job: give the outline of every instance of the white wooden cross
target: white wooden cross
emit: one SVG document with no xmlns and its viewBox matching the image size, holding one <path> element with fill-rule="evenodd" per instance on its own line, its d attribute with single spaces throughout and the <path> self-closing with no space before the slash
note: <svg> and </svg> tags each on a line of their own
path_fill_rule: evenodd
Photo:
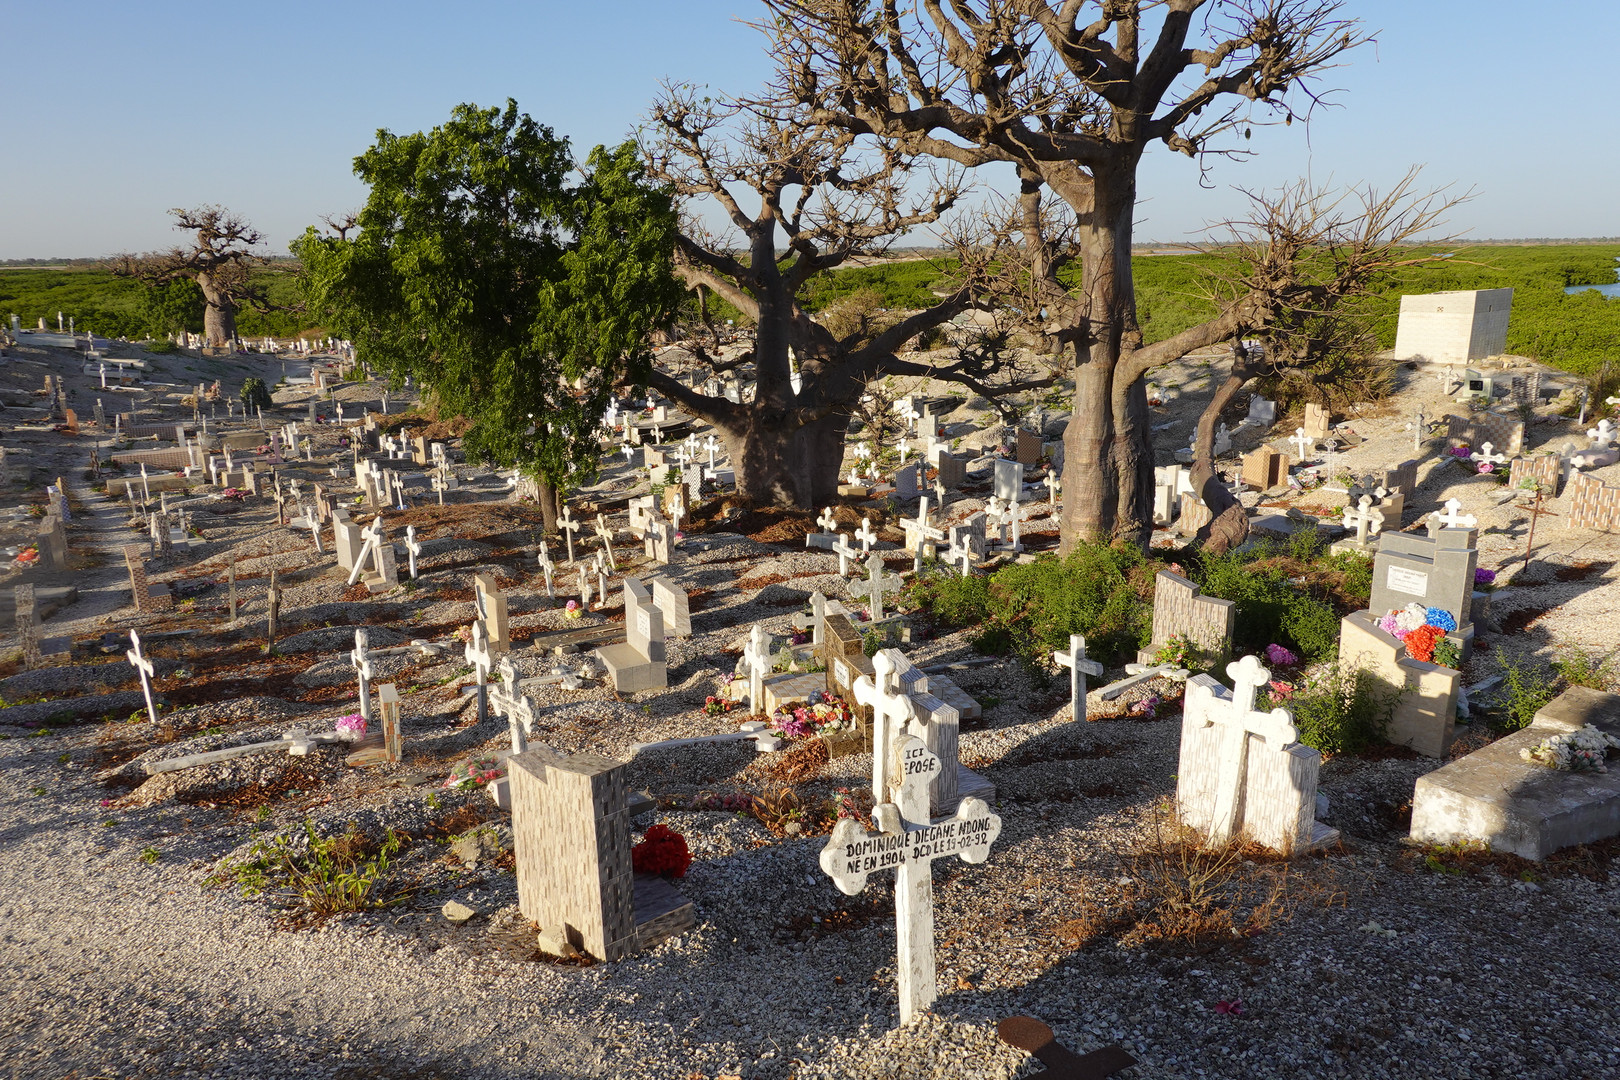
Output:
<svg viewBox="0 0 1620 1080">
<path fill-rule="evenodd" d="M 155 666 L 142 652 L 138 632 L 131 630 L 130 636 L 133 647 L 126 652 L 127 660 L 138 670 L 149 719 L 155 726 L 158 720 L 151 687 L 151 678 L 155 672 Z"/>
<path fill-rule="evenodd" d="M 1613 445 L 1620 437 L 1620 432 L 1610 420 L 1606 418 L 1598 422 L 1597 428 L 1587 429 L 1587 436 L 1594 441 L 1594 445 L 1599 448 Z M 1610 404 L 1614 403 L 1618 399 L 1610 398 Z"/>
<path fill-rule="evenodd" d="M 1082 721 L 1086 719 L 1086 694 L 1083 675 L 1101 676 L 1105 670 L 1100 663 L 1086 658 L 1086 641 L 1082 634 L 1070 634 L 1070 648 L 1066 651 L 1054 651 L 1053 656 L 1054 662 L 1071 670 L 1071 707 L 1073 719 Z"/>
<path fill-rule="evenodd" d="M 862 554 L 869 553 L 878 536 L 872 528 L 870 518 L 864 516 L 861 529 L 857 530 L 854 535 L 861 543 Z"/>
<path fill-rule="evenodd" d="M 841 576 L 848 576 L 850 560 L 857 559 L 863 553 L 854 544 L 849 534 L 840 533 L 830 549 L 838 556 L 839 564 L 838 571 Z"/>
<path fill-rule="evenodd" d="M 369 638 L 367 628 L 361 627 L 355 629 L 355 647 L 350 656 L 351 665 L 357 673 L 358 689 L 361 716 L 369 724 L 372 718 L 370 683 L 373 671 L 369 654 Z"/>
<path fill-rule="evenodd" d="M 1343 512 L 1343 524 L 1356 530 L 1356 544 L 1361 547 L 1365 547 L 1369 535 L 1376 536 L 1381 529 L 1385 516 L 1383 512 L 1373 506 L 1373 496 L 1363 494 L 1356 507 L 1346 507 Z"/>
<path fill-rule="evenodd" d="M 594 567 L 597 579 L 597 594 L 599 603 L 605 604 L 608 591 L 608 569 L 606 557 L 603 552 L 599 551 L 595 554 Z"/>
<path fill-rule="evenodd" d="M 947 562 L 959 565 L 961 577 L 968 577 L 972 575 L 972 569 L 977 561 L 977 557 L 964 531 L 953 537 L 946 556 Z"/>
<path fill-rule="evenodd" d="M 769 637 L 762 624 L 756 623 L 751 630 L 748 643 L 742 655 L 747 673 L 750 714 L 756 714 L 764 710 L 763 682 L 765 675 L 771 671 L 772 663 L 769 646 Z"/>
<path fill-rule="evenodd" d="M 626 442 L 621 445 L 621 451 L 628 465 L 631 461 L 633 457 L 633 450 L 630 442 Z"/>
<path fill-rule="evenodd" d="M 1507 461 L 1507 455 L 1499 453 L 1493 453 L 1494 447 L 1490 441 L 1482 444 L 1481 450 L 1470 454 L 1470 459 L 1483 465 L 1487 463 L 1497 467 Z"/>
<path fill-rule="evenodd" d="M 1460 513 L 1462 504 L 1457 498 L 1450 498 L 1444 505 L 1444 513 L 1438 512 L 1431 513 L 1427 518 L 1428 526 L 1431 532 L 1436 531 L 1441 528 L 1458 528 L 1471 529 L 1477 526 L 1477 517 L 1473 515 L 1464 515 Z"/>
<path fill-rule="evenodd" d="M 593 593 L 589 573 L 589 567 L 583 565 L 578 567 L 578 592 L 581 608 L 588 609 L 591 605 Z"/>
<path fill-rule="evenodd" d="M 417 540 L 414 525 L 407 525 L 405 544 L 409 559 L 409 575 L 412 580 L 417 579 L 417 559 L 421 549 L 421 543 Z"/>
<path fill-rule="evenodd" d="M 409 510 L 409 505 L 405 495 L 406 488 L 403 477 L 397 472 L 392 472 L 391 480 L 397 509 L 402 510 Z"/>
<path fill-rule="evenodd" d="M 1058 504 L 1057 500 L 1061 484 L 1056 472 L 1049 470 L 1045 479 L 1045 484 L 1049 490 L 1049 505 L 1053 510 L 1057 509 Z"/>
<path fill-rule="evenodd" d="M 684 498 L 677 494 L 668 508 L 668 514 L 674 531 L 678 531 L 680 527 L 680 521 L 688 514 L 684 502 Z"/>
<path fill-rule="evenodd" d="M 1294 436 L 1286 440 L 1295 446 L 1297 454 L 1301 463 L 1315 450 L 1315 440 L 1307 435 L 1304 427 L 1298 427 Z"/>
<path fill-rule="evenodd" d="M 487 677 L 494 663 L 494 655 L 491 650 L 487 631 L 482 620 L 475 620 L 471 625 L 470 641 L 465 647 L 464 656 L 467 663 L 473 667 L 476 679 L 479 722 L 487 720 L 488 710 Z"/>
<path fill-rule="evenodd" d="M 876 623 L 883 619 L 883 597 L 890 593 L 899 591 L 902 586 L 901 578 L 897 575 L 885 573 L 883 557 L 878 553 L 872 552 L 866 562 L 869 577 L 866 581 L 853 583 L 849 589 L 855 596 L 868 596 L 872 622 Z"/>
<path fill-rule="evenodd" d="M 712 431 L 707 437 L 704 443 L 704 449 L 706 450 L 708 458 L 708 467 L 713 470 L 715 463 L 715 459 L 716 453 L 719 448 L 719 444 Z"/>
<path fill-rule="evenodd" d="M 898 442 L 899 465 L 903 466 L 910 452 L 910 447 L 906 438 L 902 437 Z"/>
<path fill-rule="evenodd" d="M 596 516 L 595 532 L 602 542 L 608 568 L 613 571 L 618 571 L 611 543 L 613 531 L 607 524 L 604 514 L 599 512 Z"/>
<path fill-rule="evenodd" d="M 1111 701 L 1118 697 L 1127 690 L 1154 678 L 1163 677 L 1178 681 L 1185 681 L 1191 673 L 1188 669 L 1179 668 L 1172 664 L 1151 664 L 1129 663 L 1125 665 L 1126 676 L 1101 688 L 1098 692 L 1100 700 Z"/>
<path fill-rule="evenodd" d="M 553 587 L 554 564 L 550 557 L 546 542 L 542 541 L 540 545 L 540 550 L 538 556 L 538 563 L 545 579 L 548 598 L 555 598 L 554 585 Z"/>
<path fill-rule="evenodd" d="M 362 532 L 364 543 L 348 578 L 348 585 L 353 586 L 364 570 L 369 559 L 374 567 L 380 572 L 382 565 L 380 550 L 384 540 L 384 529 L 382 516 L 380 512 Z"/>
<path fill-rule="evenodd" d="M 1219 723 L 1225 728 L 1220 745 L 1215 805 L 1209 839 L 1212 845 L 1222 845 L 1234 839 L 1240 825 L 1238 814 L 1245 787 L 1249 737 L 1254 734 L 1264 738 L 1273 749 L 1278 750 L 1298 741 L 1298 733 L 1288 709 L 1278 708 L 1265 712 L 1257 712 L 1253 706 L 1257 692 L 1269 684 L 1271 672 L 1254 656 L 1250 655 L 1227 665 L 1226 672 L 1234 683 L 1231 701 L 1213 700 L 1205 717 L 1206 724 Z"/>
<path fill-rule="evenodd" d="M 861 893 L 871 872 L 892 868 L 896 871 L 895 891 L 898 999 L 901 1024 L 910 1024 L 924 1014 L 936 998 L 931 860 L 956 854 L 969 863 L 983 863 L 1001 828 L 1001 820 L 981 798 L 965 797 L 952 817 L 933 825 L 930 816 L 930 781 L 943 769 L 940 761 L 916 735 L 906 735 L 896 739 L 890 755 L 896 766 L 888 785 L 892 798 L 874 808 L 873 819 L 882 831 L 869 834 L 854 817 L 840 819 L 820 856 L 820 865 L 845 896 Z"/>
<path fill-rule="evenodd" d="M 887 785 L 892 773 L 892 756 L 896 740 L 907 733 L 914 716 L 911 699 L 895 687 L 895 660 L 885 651 L 879 651 L 873 658 L 874 676 L 859 676 L 851 689 L 857 703 L 872 709 L 873 755 L 873 798 L 888 802 Z M 915 735 L 925 734 L 925 729 L 919 728 L 908 732 Z"/>
<path fill-rule="evenodd" d="M 300 510 L 304 520 L 311 532 L 318 554 L 324 555 L 324 549 L 321 541 L 319 516 L 312 507 L 306 507 L 300 504 Z"/>
<path fill-rule="evenodd" d="M 823 509 L 821 514 L 816 520 L 816 524 L 821 528 L 824 533 L 835 534 L 837 525 L 836 519 L 833 509 L 829 506 Z"/>
<path fill-rule="evenodd" d="M 571 567 L 575 565 L 574 546 L 574 534 L 581 527 L 579 522 L 572 518 L 570 508 L 565 505 L 562 513 L 558 518 L 556 523 L 559 529 L 563 531 L 566 539 L 568 555 L 568 562 Z"/>
<path fill-rule="evenodd" d="M 1417 453 L 1421 451 L 1422 444 L 1427 432 L 1427 419 L 1423 410 L 1419 408 L 1416 413 L 1414 420 L 1413 452 Z"/>
</svg>

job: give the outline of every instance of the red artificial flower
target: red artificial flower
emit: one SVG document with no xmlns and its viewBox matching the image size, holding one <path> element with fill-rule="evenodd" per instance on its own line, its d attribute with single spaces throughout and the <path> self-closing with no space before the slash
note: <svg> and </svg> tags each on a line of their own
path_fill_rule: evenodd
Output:
<svg viewBox="0 0 1620 1080">
<path fill-rule="evenodd" d="M 683 878 L 692 859 L 683 835 L 673 831 L 664 823 L 656 823 L 647 829 L 643 839 L 633 847 L 631 853 L 633 870 L 638 873 L 654 874 L 677 878 Z"/>
<path fill-rule="evenodd" d="M 1445 632 L 1438 627 L 1425 625 L 1406 634 L 1402 639 L 1410 656 L 1416 660 L 1427 663 L 1432 662 L 1436 643 L 1445 636 Z"/>
</svg>

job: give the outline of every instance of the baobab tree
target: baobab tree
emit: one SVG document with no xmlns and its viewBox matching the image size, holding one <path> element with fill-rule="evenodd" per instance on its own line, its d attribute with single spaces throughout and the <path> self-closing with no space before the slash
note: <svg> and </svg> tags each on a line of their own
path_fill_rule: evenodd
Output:
<svg viewBox="0 0 1620 1080">
<path fill-rule="evenodd" d="M 123 254 L 113 257 L 111 268 L 115 274 L 138 278 L 153 286 L 184 279 L 194 280 L 204 296 L 204 332 L 209 347 L 226 347 L 236 339 L 236 315 L 243 305 L 266 306 L 263 298 L 250 284 L 250 270 L 268 261 L 257 249 L 265 237 L 241 216 L 221 206 L 212 205 L 189 209 L 175 208 L 168 212 L 176 218 L 176 228 L 196 234 L 192 243 L 144 255 Z"/>
<path fill-rule="evenodd" d="M 765 0 L 774 17 L 760 27 L 772 40 L 781 83 L 772 92 L 804 104 L 814 121 L 843 131 L 891 140 L 905 153 L 925 155 L 966 167 L 1009 163 L 1016 171 L 1030 285 L 1024 311 L 1058 349 L 1073 354 L 1074 411 L 1065 436 L 1064 544 L 1119 535 L 1144 543 L 1151 528 L 1152 452 L 1144 376 L 1157 366 L 1230 338 L 1237 321 L 1230 310 L 1161 342 L 1145 345 L 1137 316 L 1130 263 L 1139 162 L 1155 143 L 1202 163 L 1212 155 L 1233 154 L 1255 124 L 1305 119 L 1319 97 L 1314 78 L 1369 37 L 1330 0 L 1068 0 L 1055 7 L 1042 0 Z M 1048 192 L 1072 213 L 1074 254 L 1082 273 L 1077 291 L 1057 277 L 1063 260 L 1041 226 Z"/>
<path fill-rule="evenodd" d="M 899 352 L 913 339 L 977 303 L 971 286 L 955 285 L 926 310 L 838 329 L 811 316 L 803 297 L 811 280 L 859 257 L 880 254 L 908 230 L 937 222 L 956 204 L 964 191 L 955 173 L 909 172 L 912 163 L 891 144 L 811 122 L 804 110 L 777 102 L 750 108 L 701 96 L 688 87 L 672 87 L 655 103 L 644 148 L 650 177 L 668 185 L 684 209 L 683 227 L 676 241 L 675 270 L 690 289 L 722 297 L 754 322 L 754 395 L 741 403 L 684 383 L 668 372 L 652 371 L 647 384 L 717 428 L 736 466 L 738 494 L 756 503 L 809 507 L 834 499 L 849 420 L 868 384 L 887 375 L 914 375 L 956 381 L 988 396 L 1050 383 L 1050 379 L 998 384 L 975 355 L 933 365 L 900 358 Z M 731 231 L 716 235 L 703 226 L 699 210 L 717 205 Z M 709 374 L 721 374 L 747 361 L 719 361 L 693 345 Z M 793 386 L 793 359 L 797 358 L 799 387 Z"/>
</svg>

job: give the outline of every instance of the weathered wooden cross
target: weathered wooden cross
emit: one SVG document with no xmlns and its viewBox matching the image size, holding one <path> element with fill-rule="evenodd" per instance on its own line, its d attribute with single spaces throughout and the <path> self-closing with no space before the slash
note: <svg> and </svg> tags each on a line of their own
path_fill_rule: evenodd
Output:
<svg viewBox="0 0 1620 1080">
<path fill-rule="evenodd" d="M 1304 427 L 1298 427 L 1294 436 L 1287 441 L 1295 446 L 1296 452 L 1301 463 L 1315 450 L 1315 440 L 1307 435 Z"/>
<path fill-rule="evenodd" d="M 1086 696 L 1084 675 L 1101 676 L 1105 670 L 1100 663 L 1086 658 L 1086 641 L 1082 634 L 1070 634 L 1070 648 L 1066 651 L 1054 651 L 1053 662 L 1070 669 L 1072 717 L 1082 721 L 1086 719 Z"/>
<path fill-rule="evenodd" d="M 538 557 L 538 564 L 545 578 L 547 598 L 555 598 L 553 579 L 555 568 L 545 541 L 541 541 Z"/>
<path fill-rule="evenodd" d="M 883 787 L 886 799 L 871 814 L 880 831 L 871 834 L 854 818 L 840 819 L 820 857 L 820 865 L 844 895 L 860 894 L 870 873 L 892 868 L 896 871 L 895 894 L 899 1014 L 902 1024 L 910 1024 L 925 1012 L 937 997 L 934 948 L 931 862 L 955 854 L 967 863 L 984 863 L 1001 828 L 1001 820 L 983 800 L 969 796 L 962 800 L 955 815 L 937 824 L 931 823 L 929 785 L 943 765 L 914 734 L 896 737 L 889 756 L 894 766 Z"/>
<path fill-rule="evenodd" d="M 595 533 L 601 540 L 609 569 L 616 572 L 617 568 L 612 546 L 612 539 L 613 531 L 605 519 L 605 515 L 599 512 L 596 516 Z"/>
<path fill-rule="evenodd" d="M 855 546 L 849 534 L 840 533 L 831 547 L 832 551 L 837 555 L 839 563 L 838 572 L 841 576 L 847 576 L 849 572 L 849 565 L 852 560 L 857 560 L 862 553 L 860 549 Z"/>
<path fill-rule="evenodd" d="M 1444 503 L 1444 513 L 1437 511 L 1427 516 L 1426 524 L 1431 534 L 1442 528 L 1454 528 L 1473 529 L 1477 524 L 1477 516 L 1460 514 L 1462 502 L 1454 497 Z"/>
</svg>

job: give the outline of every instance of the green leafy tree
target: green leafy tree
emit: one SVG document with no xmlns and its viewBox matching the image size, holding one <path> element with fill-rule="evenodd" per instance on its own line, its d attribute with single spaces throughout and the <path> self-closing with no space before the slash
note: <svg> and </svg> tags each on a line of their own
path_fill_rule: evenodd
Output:
<svg viewBox="0 0 1620 1080">
<path fill-rule="evenodd" d="M 334 331 L 352 339 L 362 360 L 398 379 L 412 377 L 435 393 L 441 409 L 473 421 L 464 441 L 469 453 L 534 475 L 547 525 L 552 526 L 560 492 L 593 478 L 598 458 L 597 423 L 617 383 L 642 381 L 649 366 L 648 333 L 669 319 L 683 296 L 671 268 L 675 214 L 668 194 L 644 181 L 634 145 L 595 149 L 576 173 L 568 142 L 525 114 L 509 99 L 504 109 L 461 104 L 439 128 L 403 136 L 379 130 L 375 146 L 355 160 L 355 173 L 371 188 L 365 207 L 324 236 L 311 227 L 292 247 L 304 265 L 306 302 Z"/>
<path fill-rule="evenodd" d="M 205 299 L 202 291 L 195 281 L 187 278 L 179 278 L 168 282 L 147 287 L 144 308 L 148 332 L 157 337 L 184 331 L 201 332 L 204 324 Z"/>
</svg>

